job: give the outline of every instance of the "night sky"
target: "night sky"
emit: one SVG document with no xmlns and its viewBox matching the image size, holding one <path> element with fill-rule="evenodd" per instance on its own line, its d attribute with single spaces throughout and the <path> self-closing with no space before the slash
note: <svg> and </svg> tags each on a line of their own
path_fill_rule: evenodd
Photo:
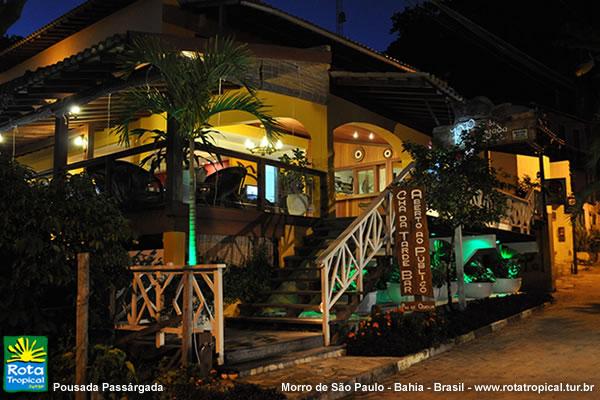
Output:
<svg viewBox="0 0 600 400">
<path fill-rule="evenodd" d="M 344 27 L 344 34 L 352 39 L 377 50 L 385 50 L 394 37 L 390 34 L 391 24 L 391 14 L 402 9 L 405 4 L 412 4 L 416 0 L 345 0 L 344 5 L 347 21 Z M 84 0 L 28 0 L 21 18 L 9 29 L 8 34 L 13 34 L 25 36 L 65 13 L 76 6 L 84 2 Z M 302 18 L 335 32 L 335 0 L 267 0 L 266 2 L 291 14 Z"/>
</svg>

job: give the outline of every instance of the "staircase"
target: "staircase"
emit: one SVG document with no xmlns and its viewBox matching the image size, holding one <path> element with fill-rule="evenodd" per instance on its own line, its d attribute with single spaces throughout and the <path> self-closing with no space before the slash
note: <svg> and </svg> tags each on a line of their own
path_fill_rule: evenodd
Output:
<svg viewBox="0 0 600 400">
<path fill-rule="evenodd" d="M 292 326 L 308 328 L 313 327 L 319 329 L 321 325 L 320 311 L 321 293 L 321 281 L 320 272 L 315 263 L 317 256 L 348 227 L 354 218 L 327 218 L 319 221 L 312 229 L 312 233 L 304 237 L 302 246 L 296 247 L 294 255 L 284 257 L 284 267 L 275 269 L 271 281 L 271 290 L 265 294 L 263 301 L 259 303 L 245 304 L 240 305 L 240 316 L 229 319 L 228 323 L 251 325 L 255 328 L 263 327 L 276 327 Z M 358 297 L 359 293 L 350 291 L 347 296 L 348 303 L 352 301 L 354 297 Z M 345 305 L 339 304 L 338 308 L 342 309 Z"/>
</svg>

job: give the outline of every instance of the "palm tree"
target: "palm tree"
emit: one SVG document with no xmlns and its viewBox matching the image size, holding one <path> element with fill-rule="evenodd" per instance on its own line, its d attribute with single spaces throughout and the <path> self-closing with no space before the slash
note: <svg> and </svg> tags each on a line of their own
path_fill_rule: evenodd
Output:
<svg viewBox="0 0 600 400">
<path fill-rule="evenodd" d="M 128 90 L 126 98 L 128 112 L 117 126 L 116 131 L 122 143 L 128 145 L 131 137 L 152 134 L 156 140 L 165 140 L 168 135 L 179 135 L 187 155 L 187 163 L 190 173 L 189 209 L 188 222 L 189 227 L 188 242 L 188 265 L 196 265 L 196 220 L 195 149 L 197 141 L 208 147 L 212 144 L 212 135 L 217 132 L 209 121 L 215 115 L 229 111 L 240 111 L 248 113 L 258 120 L 264 127 L 267 137 L 272 141 L 282 130 L 275 119 L 267 114 L 268 107 L 258 98 L 249 79 L 252 63 L 251 54 L 245 45 L 235 44 L 233 40 L 215 38 L 208 40 L 206 51 L 202 53 L 176 51 L 166 43 L 155 37 L 137 37 L 133 42 L 131 59 L 136 69 L 141 65 L 148 65 L 150 70 L 157 71 L 162 85 L 152 86 L 148 84 Z M 165 115 L 177 127 L 176 132 L 166 132 L 161 130 L 129 129 L 129 123 L 138 118 L 142 112 Z M 243 87 L 242 91 L 223 93 L 222 85 L 225 81 Z M 164 148 L 161 154 L 154 154 L 155 160 L 164 158 Z"/>
</svg>

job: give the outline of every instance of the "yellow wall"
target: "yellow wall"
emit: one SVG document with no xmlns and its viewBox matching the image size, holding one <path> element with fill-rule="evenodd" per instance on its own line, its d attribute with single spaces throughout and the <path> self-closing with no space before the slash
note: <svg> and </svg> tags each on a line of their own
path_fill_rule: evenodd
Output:
<svg viewBox="0 0 600 400">
<path fill-rule="evenodd" d="M 569 273 L 570 267 L 573 260 L 573 236 L 572 225 L 570 219 L 570 215 L 565 213 L 564 206 L 560 206 L 555 209 L 548 207 L 548 214 L 551 221 L 551 225 L 553 237 L 553 247 L 555 260 L 558 276 Z M 558 161 L 549 163 L 550 168 L 548 178 L 566 178 L 567 196 L 571 195 L 571 185 L 569 161 Z M 559 242 L 558 232 L 559 228 L 564 228 L 565 234 L 565 238 L 564 242 Z"/>
<path fill-rule="evenodd" d="M 383 163 L 387 160 L 383 157 L 383 151 L 389 146 L 385 145 L 366 145 L 359 143 L 354 144 L 348 143 L 334 142 L 334 153 L 335 151 L 334 164 L 335 168 L 354 167 L 358 167 L 362 164 Z M 359 147 L 364 149 L 365 154 L 364 158 L 360 162 L 355 160 L 353 156 L 353 151 Z"/>
<path fill-rule="evenodd" d="M 553 261 L 554 275 L 556 277 L 566 274 L 569 270 L 573 259 L 573 244 L 572 227 L 570 219 L 570 215 L 565 213 L 564 206 L 555 207 L 547 206 L 548 220 L 548 228 L 551 233 L 552 241 L 551 245 Z M 491 152 L 491 165 L 513 176 L 501 178 L 507 182 L 514 184 L 517 177 L 521 180 L 528 176 L 534 181 L 538 180 L 539 166 L 539 158 L 537 157 L 522 155 L 514 155 L 495 152 Z M 561 178 L 566 178 L 567 196 L 571 195 L 571 182 L 569 161 L 563 161 L 551 162 L 548 157 L 544 157 L 544 171 L 546 179 Z M 559 241 L 559 228 L 564 228 L 564 241 Z"/>
<path fill-rule="evenodd" d="M 327 170 L 327 110 L 326 106 L 301 99 L 289 96 L 266 91 L 259 91 L 258 96 L 268 107 L 268 114 L 274 117 L 284 117 L 293 118 L 297 120 L 303 125 L 310 135 L 311 139 L 308 151 L 312 159 L 312 167 L 318 169 L 325 171 Z M 249 114 L 241 112 L 228 112 L 212 118 L 210 123 L 216 126 L 227 125 L 232 125 L 250 121 L 255 119 Z"/>
<path fill-rule="evenodd" d="M 498 177 L 500 181 L 511 185 L 516 185 L 519 174 L 517 164 L 517 156 L 513 154 L 498 152 L 490 152 L 490 157 L 489 157 L 491 166 L 496 169 L 498 173 Z M 535 179 L 535 175 L 531 178 Z"/>
</svg>

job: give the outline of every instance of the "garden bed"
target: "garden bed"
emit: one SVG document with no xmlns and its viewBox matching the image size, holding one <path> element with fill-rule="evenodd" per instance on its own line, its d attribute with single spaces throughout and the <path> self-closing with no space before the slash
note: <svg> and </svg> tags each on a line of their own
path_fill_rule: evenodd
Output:
<svg viewBox="0 0 600 400">
<path fill-rule="evenodd" d="M 520 294 L 509 296 L 485 299 L 470 302 L 464 312 L 452 311 L 447 311 L 445 307 L 438 307 L 435 313 L 402 313 L 398 311 L 393 311 L 375 315 L 368 320 L 361 322 L 358 327 L 347 334 L 347 355 L 368 356 L 403 356 L 436 346 L 462 335 L 489 325 L 494 322 L 507 318 L 552 300 L 552 296 L 545 294 Z"/>
</svg>

